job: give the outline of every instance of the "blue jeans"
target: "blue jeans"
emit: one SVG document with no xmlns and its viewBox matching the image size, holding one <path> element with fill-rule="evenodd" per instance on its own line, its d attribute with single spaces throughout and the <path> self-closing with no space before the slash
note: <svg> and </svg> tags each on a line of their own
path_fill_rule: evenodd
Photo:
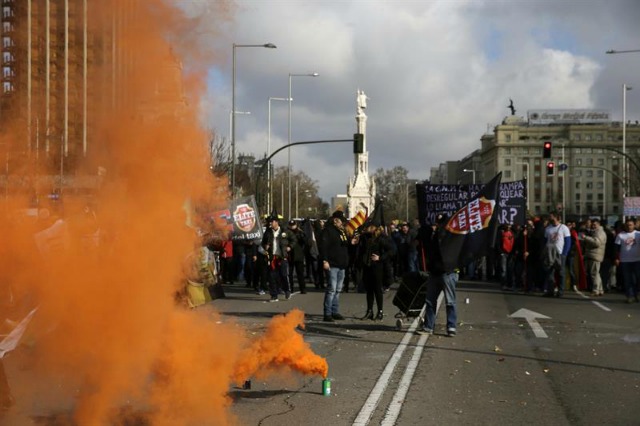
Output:
<svg viewBox="0 0 640 426">
<path fill-rule="evenodd" d="M 326 278 L 327 282 L 325 291 L 324 304 L 324 316 L 330 316 L 339 313 L 339 296 L 342 290 L 345 274 L 345 269 L 331 267 L 326 273 Z"/>
<path fill-rule="evenodd" d="M 444 289 L 446 305 L 447 329 L 455 329 L 457 321 L 456 296 L 456 286 L 458 279 L 458 274 L 453 272 L 435 276 L 431 276 L 427 283 L 426 304 L 426 316 L 424 328 L 432 331 L 434 330 L 437 302 L 440 294 Z"/>
<path fill-rule="evenodd" d="M 628 297 L 636 297 L 638 294 L 638 283 L 640 279 L 640 262 L 622 262 L 619 264 L 621 269 L 626 295 Z"/>
<path fill-rule="evenodd" d="M 411 251 L 408 253 L 407 266 L 407 271 L 410 272 L 417 272 L 418 270 L 418 255 L 417 251 Z"/>
</svg>

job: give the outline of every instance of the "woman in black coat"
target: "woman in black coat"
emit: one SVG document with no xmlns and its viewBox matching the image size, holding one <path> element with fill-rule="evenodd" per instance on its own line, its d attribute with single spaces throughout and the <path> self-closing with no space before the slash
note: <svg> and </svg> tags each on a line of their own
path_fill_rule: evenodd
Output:
<svg viewBox="0 0 640 426">
<path fill-rule="evenodd" d="M 375 320 L 383 320 L 383 294 L 384 272 L 384 264 L 393 253 L 393 249 L 391 240 L 384 232 L 384 228 L 380 226 L 370 225 L 361 236 L 358 237 L 358 251 L 363 274 L 362 279 L 366 293 L 367 305 L 367 311 L 365 315 L 362 319 L 374 319 L 373 310 L 373 303 L 375 299 L 378 310 Z"/>
</svg>

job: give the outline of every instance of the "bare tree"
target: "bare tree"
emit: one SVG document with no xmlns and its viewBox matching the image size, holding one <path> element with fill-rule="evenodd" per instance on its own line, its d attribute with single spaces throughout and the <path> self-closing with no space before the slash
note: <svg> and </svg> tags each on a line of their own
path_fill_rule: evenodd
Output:
<svg viewBox="0 0 640 426">
<path fill-rule="evenodd" d="M 375 180 L 378 195 L 385 197 L 385 218 L 392 220 L 396 219 L 409 221 L 413 218 L 417 217 L 417 207 L 415 185 L 416 181 L 408 178 L 408 170 L 401 166 L 396 166 L 389 170 L 378 168 L 373 176 Z"/>
<path fill-rule="evenodd" d="M 231 159 L 231 148 L 229 140 L 217 134 L 215 130 L 210 130 L 209 145 L 209 153 L 211 161 L 211 166 L 210 166 L 212 173 L 219 177 L 230 175 Z"/>
</svg>

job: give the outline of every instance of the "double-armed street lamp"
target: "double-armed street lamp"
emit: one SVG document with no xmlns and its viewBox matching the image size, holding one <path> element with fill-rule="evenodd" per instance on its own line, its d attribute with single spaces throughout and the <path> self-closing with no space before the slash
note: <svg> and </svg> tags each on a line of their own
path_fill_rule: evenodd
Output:
<svg viewBox="0 0 640 426">
<path fill-rule="evenodd" d="M 232 154 L 231 177 L 231 190 L 232 198 L 235 198 L 235 146 L 236 142 L 235 121 L 235 111 L 236 113 L 235 100 L 236 74 L 236 48 L 248 47 L 265 48 L 275 49 L 277 47 L 274 43 L 258 44 L 239 44 L 233 43 L 232 48 L 232 97 L 231 120 L 231 138 Z"/>
<path fill-rule="evenodd" d="M 287 177 L 288 185 L 288 214 L 291 218 L 292 199 L 291 176 L 291 151 L 288 147 Z M 317 77 L 320 75 L 316 72 L 311 73 L 299 74 L 289 73 L 289 92 L 288 99 L 291 100 L 292 98 L 292 77 Z M 288 122 L 288 144 L 291 145 L 291 127 L 292 117 L 291 113 L 292 109 L 292 103 L 293 102 L 289 101 Z"/>
</svg>

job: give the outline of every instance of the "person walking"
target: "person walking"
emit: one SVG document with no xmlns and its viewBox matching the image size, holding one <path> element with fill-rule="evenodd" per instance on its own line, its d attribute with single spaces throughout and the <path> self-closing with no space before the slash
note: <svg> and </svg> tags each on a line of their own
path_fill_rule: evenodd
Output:
<svg viewBox="0 0 640 426">
<path fill-rule="evenodd" d="M 326 285 L 323 310 L 325 322 L 332 322 L 335 320 L 343 320 L 344 318 L 339 312 L 339 297 L 342 290 L 345 274 L 349 261 L 348 247 L 349 243 L 347 235 L 344 228 L 347 220 L 342 211 L 336 210 L 332 215 L 325 225 L 322 235 L 321 240 L 320 258 L 322 263 L 322 267 L 326 274 Z"/>
<path fill-rule="evenodd" d="M 638 302 L 638 283 L 640 279 L 640 232 L 635 229 L 636 222 L 633 218 L 629 218 L 625 221 L 624 230 L 617 235 L 615 241 L 617 254 L 615 263 L 620 269 L 628 303 Z"/>
<path fill-rule="evenodd" d="M 422 328 L 416 330 L 416 334 L 433 334 L 435 323 L 437 300 L 441 292 L 444 291 L 446 304 L 446 331 L 448 336 L 452 337 L 456 335 L 457 312 L 456 299 L 456 287 L 458 280 L 458 273 L 454 270 L 446 270 L 441 251 L 441 242 L 446 232 L 445 226 L 448 221 L 448 217 L 441 214 L 436 217 L 436 223 L 428 226 L 422 234 L 424 237 L 423 246 L 425 251 L 427 267 L 429 272 L 429 278 L 427 282 L 426 303 L 426 311 L 425 320 Z"/>
<path fill-rule="evenodd" d="M 587 272 L 591 278 L 592 286 L 592 291 L 591 295 L 597 297 L 604 295 L 604 291 L 600 271 L 601 264 L 604 259 L 607 237 L 605 232 L 601 225 L 599 219 L 591 219 L 591 229 L 589 233 L 581 233 L 579 237 L 580 242 L 584 244 L 585 250 L 584 258 Z"/>
<path fill-rule="evenodd" d="M 543 251 L 543 267 L 545 272 L 544 297 L 562 297 L 565 285 L 566 277 L 566 258 L 571 247 L 571 237 L 569 228 L 564 224 L 560 222 L 560 217 L 558 213 L 553 212 L 549 214 L 549 223 L 545 230 L 545 245 Z M 553 293 L 556 286 L 555 279 L 555 273 L 558 273 L 559 279 L 557 286 L 557 291 Z"/>
<path fill-rule="evenodd" d="M 383 226 L 372 224 L 366 228 L 364 233 L 359 236 L 354 237 L 353 244 L 358 244 L 358 253 L 360 257 L 358 264 L 362 265 L 363 281 L 366 293 L 367 310 L 365 316 L 360 319 L 378 320 L 382 320 L 384 316 L 383 311 L 384 264 L 393 253 L 392 243 L 389 237 L 385 235 Z M 374 318 L 373 309 L 374 297 L 378 310 Z"/>
</svg>

